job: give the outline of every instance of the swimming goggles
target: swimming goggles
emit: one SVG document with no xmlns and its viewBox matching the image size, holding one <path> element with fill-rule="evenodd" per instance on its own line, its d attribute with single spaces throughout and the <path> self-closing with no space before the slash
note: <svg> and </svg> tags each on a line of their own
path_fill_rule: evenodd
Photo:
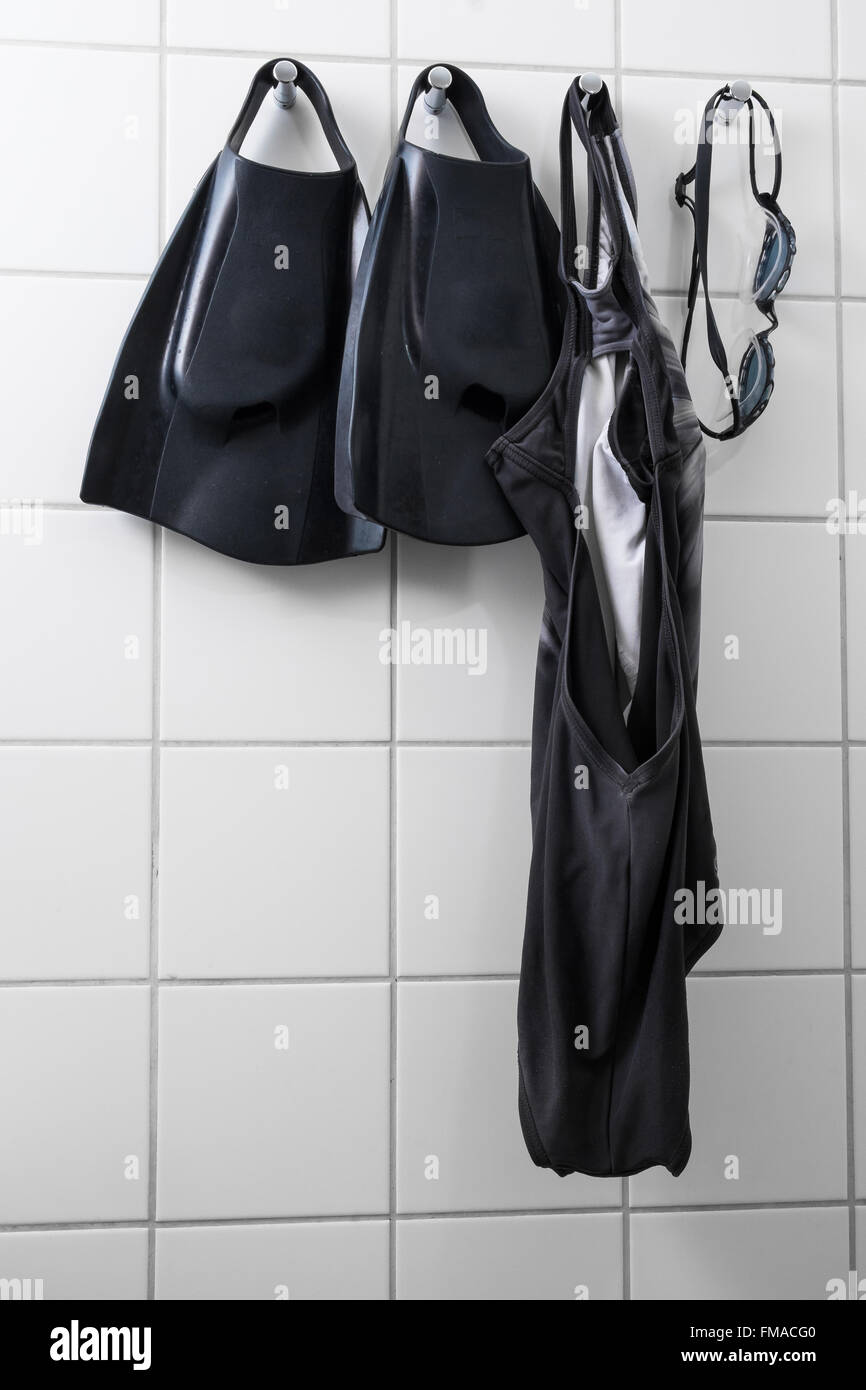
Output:
<svg viewBox="0 0 866 1390">
<path fill-rule="evenodd" d="M 718 433 L 700 422 L 704 434 L 723 441 L 740 435 L 764 412 L 773 390 L 775 358 L 769 339 L 778 324 L 773 303 L 788 281 L 796 248 L 795 230 L 776 202 L 781 182 L 782 161 L 780 141 L 772 112 L 760 94 L 752 89 L 745 99 L 737 95 L 736 85 L 727 84 L 712 95 L 705 108 L 695 165 L 675 180 L 676 203 L 689 209 L 695 222 L 687 314 L 680 357 L 684 368 L 699 285 L 703 284 L 709 351 L 714 363 L 725 379 L 725 392 L 731 408 L 732 424 Z M 715 118 L 721 104 L 747 105 L 749 113 L 749 168 L 752 193 L 765 218 L 763 239 L 748 297 L 770 322 L 770 327 L 750 336 L 739 366 L 736 382 L 731 377 L 725 350 L 710 299 L 707 281 L 707 259 L 710 179 Z M 755 101 L 765 112 L 773 139 L 775 171 L 772 192 L 761 192 L 757 185 L 755 167 Z M 694 197 L 687 196 L 686 187 L 694 181 Z"/>
</svg>

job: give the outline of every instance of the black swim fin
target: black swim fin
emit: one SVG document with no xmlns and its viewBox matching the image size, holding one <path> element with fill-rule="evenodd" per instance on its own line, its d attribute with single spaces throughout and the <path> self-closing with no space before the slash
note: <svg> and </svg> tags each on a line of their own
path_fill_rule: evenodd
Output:
<svg viewBox="0 0 866 1390">
<path fill-rule="evenodd" d="M 354 160 L 338 128 L 325 91 L 311 70 L 297 62 L 296 87 L 313 106 L 337 165 L 331 173 L 298 172 L 255 162 L 238 153 L 259 108 L 275 87 L 273 60 L 259 69 L 223 151 L 204 175 L 153 273 L 121 347 L 90 445 L 80 497 L 153 520 L 230 556 L 266 564 L 311 563 L 382 548 L 382 527 L 342 513 L 333 496 L 334 428 L 341 358 L 353 273 L 370 218 Z"/>
<path fill-rule="evenodd" d="M 419 538 L 450 544 L 487 544 L 522 535 L 524 530 L 485 464 L 485 454 L 502 433 L 524 415 L 546 386 L 557 358 L 562 334 L 562 291 L 557 272 L 559 238 L 553 218 L 533 183 L 528 156 L 507 142 L 494 127 L 478 87 L 466 73 L 451 65 L 447 98 L 478 158 L 461 158 L 437 152 L 438 116 L 426 116 L 427 147 L 408 141 L 407 134 L 415 103 L 429 89 L 429 67 L 416 78 L 366 242 L 352 298 L 339 398 L 336 452 L 336 497 L 343 508 Z"/>
</svg>

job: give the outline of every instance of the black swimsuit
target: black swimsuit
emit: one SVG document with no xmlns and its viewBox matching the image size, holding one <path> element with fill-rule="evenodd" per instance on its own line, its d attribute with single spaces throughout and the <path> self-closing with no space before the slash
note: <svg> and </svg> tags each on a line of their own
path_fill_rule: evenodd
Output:
<svg viewBox="0 0 866 1390">
<path fill-rule="evenodd" d="M 636 197 L 630 167 L 606 87 L 586 102 L 576 80 L 565 99 L 561 133 L 562 211 L 561 275 L 568 286 L 568 313 L 561 353 L 547 390 L 528 414 L 493 447 L 488 459 L 513 509 L 540 551 L 545 587 L 532 734 L 532 854 L 519 1000 L 519 1111 L 526 1144 L 535 1163 L 561 1174 L 626 1175 L 659 1163 L 677 1175 L 690 1155 L 688 1034 L 685 977 L 722 929 L 682 906 L 684 888 L 699 898 L 717 884 L 716 856 L 695 708 L 698 653 L 705 454 L 702 439 L 676 353 L 646 288 L 636 227 Z M 572 124 L 587 153 L 590 199 L 584 283 L 572 272 L 577 249 L 571 160 Z M 604 421 L 595 419 L 605 391 L 613 405 Z"/>
</svg>

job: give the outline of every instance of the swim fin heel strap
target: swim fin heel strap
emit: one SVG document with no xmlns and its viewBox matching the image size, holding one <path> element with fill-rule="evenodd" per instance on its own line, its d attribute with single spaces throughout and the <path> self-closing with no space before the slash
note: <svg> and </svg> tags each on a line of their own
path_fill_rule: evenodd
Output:
<svg viewBox="0 0 866 1390">
<path fill-rule="evenodd" d="M 561 342 L 561 287 L 557 277 L 558 234 L 550 212 L 533 183 L 528 156 L 507 142 L 494 127 L 479 89 L 467 74 L 449 63 L 452 80 L 447 96 L 479 158 L 456 158 L 436 151 L 437 117 L 428 118 L 429 148 L 406 140 L 412 110 L 427 88 L 429 68 L 416 78 L 364 249 L 352 299 L 340 392 L 337 434 L 336 495 L 343 508 L 424 540 L 466 545 L 500 542 L 524 533 L 485 462 L 486 450 L 538 399 L 551 374 Z"/>
<path fill-rule="evenodd" d="M 354 267 L 368 223 L 368 209 L 353 158 L 338 129 L 327 95 L 315 75 L 299 62 L 297 86 L 314 107 L 338 167 L 325 173 L 296 172 L 254 162 L 238 153 L 255 114 L 274 88 L 273 60 L 259 69 L 223 151 L 205 173 L 153 272 L 119 352 L 90 445 L 81 494 L 83 501 L 103 504 L 144 517 L 236 558 L 272 565 L 312 563 L 382 548 L 382 527 L 341 511 L 333 496 L 334 435 L 340 366 Z"/>
</svg>

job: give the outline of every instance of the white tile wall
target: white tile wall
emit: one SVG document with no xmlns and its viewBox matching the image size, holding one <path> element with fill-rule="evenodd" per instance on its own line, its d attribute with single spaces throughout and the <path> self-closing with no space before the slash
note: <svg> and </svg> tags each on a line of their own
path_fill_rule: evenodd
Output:
<svg viewBox="0 0 866 1390">
<path fill-rule="evenodd" d="M 397 630 L 439 629 L 465 629 L 477 634 L 475 654 L 484 660 L 461 664 L 398 664 L 395 668 L 397 735 L 399 740 L 474 741 L 528 740 L 530 729 L 535 656 L 543 592 L 538 554 L 527 537 L 500 545 L 478 548 L 433 546 L 404 538 L 399 542 L 399 581 L 397 589 Z"/>
<path fill-rule="evenodd" d="M 29 0 L 26 6 L 14 0 L 0 0 L 0 39 L 33 40 L 56 43 L 66 40 L 80 43 L 154 45 L 159 43 L 159 0 L 74 0 Z"/>
<path fill-rule="evenodd" d="M 822 0 L 794 13 L 784 0 L 594 1 L 374 0 L 298 6 L 285 0 L 0 0 L 0 143 L 8 198 L 0 235 L 0 1027 L 0 1113 L 15 1142 L 0 1147 L 0 1277 L 43 1278 L 46 1297 L 375 1299 L 824 1298 L 827 1280 L 857 1266 L 848 1224 L 866 1246 L 866 536 L 827 534 L 826 507 L 845 488 L 866 496 L 864 177 L 861 155 L 866 79 L 860 0 Z M 527 540 L 475 552 L 393 542 L 383 554 L 292 573 L 258 570 L 76 500 L 86 442 L 121 332 L 158 251 L 266 55 L 290 51 L 321 74 L 374 202 L 408 85 L 422 62 L 465 61 L 506 135 L 530 152 L 543 194 L 557 208 L 559 108 L 572 72 L 592 66 L 609 74 L 638 180 L 644 245 L 661 309 L 678 335 L 692 226 L 671 195 L 706 97 L 727 77 L 752 76 L 779 114 L 786 157 L 781 202 L 796 226 L 799 252 L 775 339 L 778 389 L 765 418 L 741 442 L 710 451 L 701 709 L 724 883 L 783 891 L 782 932 L 731 926 L 691 984 L 694 1157 L 680 1180 L 651 1172 L 628 1183 L 556 1177 L 531 1165 L 517 1125 L 514 1014 L 529 842 L 528 745 L 541 586 L 537 557 Z M 404 621 L 412 627 L 476 627 L 486 640 L 486 671 L 381 664 L 380 633 Z M 720 321 L 731 323 L 739 251 L 735 237 L 712 248 Z M 690 371 L 699 401 L 707 389 L 699 319 Z M 717 207 L 731 205 L 733 166 L 714 170 Z M 38 98 L 63 61 L 63 108 Z M 739 661 L 726 660 L 723 640 L 739 637 Z"/>
<path fill-rule="evenodd" d="M 400 748 L 397 757 L 397 930 L 398 970 L 401 975 L 506 974 L 519 971 L 531 838 L 529 813 L 529 749 L 520 748 Z"/>
<path fill-rule="evenodd" d="M 249 49 L 296 53 L 303 57 L 309 54 L 333 53 L 362 56 L 387 56 L 389 51 L 389 0 L 365 0 L 363 7 L 350 0 L 321 0 L 314 6 L 302 7 L 285 0 L 244 0 L 242 5 L 233 0 L 167 0 L 167 41 L 171 47 L 202 47 L 210 49 Z"/>
<path fill-rule="evenodd" d="M 840 178 L 842 262 L 842 294 L 863 297 L 866 293 L 866 252 L 860 232 L 866 212 L 866 179 L 859 136 L 866 118 L 866 91 L 861 85 L 839 88 Z"/>
<path fill-rule="evenodd" d="M 611 65 L 614 60 L 614 0 L 594 0 L 589 4 L 565 0 L 537 0 L 530 15 L 520 0 L 442 0 L 434 7 L 412 0 L 397 0 L 399 57 L 417 59 L 419 65 L 451 56 L 456 61 L 477 61 L 522 67 L 548 64 L 561 67 L 564 54 L 579 54 L 584 67 Z"/>
<path fill-rule="evenodd" d="M 61 278 L 23 275 L 0 278 L 0 322 L 15 326 L 15 331 L 0 334 L 0 496 L 6 499 L 39 499 L 44 502 L 77 502 L 81 484 L 81 465 L 119 343 L 143 289 L 142 279 Z M 87 324 L 87 352 L 81 352 L 82 325 Z M 51 399 L 51 411 L 45 411 L 46 391 Z"/>
<path fill-rule="evenodd" d="M 650 1169 L 630 1181 L 636 1205 L 739 1204 L 840 1199 L 846 1194 L 845 1037 L 843 982 L 839 976 L 692 979 L 689 988 L 693 1151 L 685 1172 L 676 1180 L 663 1169 Z M 808 1105 L 804 1091 L 804 1077 L 808 1077 Z"/>
<path fill-rule="evenodd" d="M 384 748 L 277 748 L 167 749 L 161 762 L 160 971 L 163 976 L 199 977 L 388 975 L 388 751 Z"/>
<path fill-rule="evenodd" d="M 146 1217 L 148 1206 L 148 991 L 146 986 L 35 987 L 4 990 L 0 1012 L 0 1052 L 15 1065 L 6 1064 L 0 1073 L 0 1102 L 6 1139 L 0 1151 L 0 1223 L 44 1224 L 54 1222 L 127 1221 Z"/>
<path fill-rule="evenodd" d="M 705 530 L 701 671 L 698 702 L 703 736 L 709 740 L 814 741 L 839 739 L 841 730 L 838 542 L 820 524 L 803 522 L 754 524 L 736 521 L 708 521 Z"/>
<path fill-rule="evenodd" d="M 728 746 L 707 748 L 704 754 L 718 845 L 722 882 L 724 889 L 760 889 L 771 906 L 761 926 L 730 922 L 715 946 L 701 961 L 697 970 L 705 972 L 841 969 L 844 956 L 842 793 L 842 761 L 838 748 Z"/>
<path fill-rule="evenodd" d="M 858 747 L 850 751 L 850 829 L 852 942 L 853 965 L 859 969 L 866 969 L 866 867 L 858 850 L 866 841 L 866 749 Z"/>
<path fill-rule="evenodd" d="M 860 388 L 866 374 L 866 303 L 847 301 L 842 304 L 842 334 L 843 364 L 845 485 L 847 489 L 857 489 L 861 499 L 866 499 L 866 453 L 861 442 L 866 436 L 866 394 Z"/>
<path fill-rule="evenodd" d="M 588 1214 L 400 1221 L 397 1228 L 398 1298 L 428 1301 L 511 1301 L 621 1299 L 621 1217 L 617 1214 Z"/>
<path fill-rule="evenodd" d="M 809 77 L 830 76 L 831 67 L 830 44 L 830 0 L 817 0 L 801 11 L 795 24 L 790 23 L 790 9 L 785 0 L 764 0 L 757 6 L 750 0 L 728 0 L 722 8 L 710 0 L 662 0 L 650 7 L 638 0 L 622 0 L 622 61 L 627 68 L 646 68 L 719 74 L 723 80 L 740 76 L 775 75 Z M 739 66 L 746 60 L 751 71 L 741 72 Z"/>
<path fill-rule="evenodd" d="M 0 1278 L 27 1280 L 41 1281 L 41 1294 L 45 1301 L 81 1299 L 141 1300 L 147 1297 L 147 1229 L 117 1227 L 104 1229 L 10 1232 L 0 1233 Z"/>
<path fill-rule="evenodd" d="M 5 747 L 0 748 L 0 819 L 5 830 L 0 845 L 0 878 L 3 884 L 3 914 L 0 920 L 0 977 L 6 980 L 115 978 L 147 976 L 151 875 L 151 756 L 148 748 L 96 747 Z"/>
<path fill-rule="evenodd" d="M 0 700 L 0 737 L 10 739 L 138 739 L 150 737 L 152 696 L 152 540 L 147 523 L 124 515 L 94 510 L 37 510 L 30 512 L 38 527 L 28 534 L 16 534 L 13 508 L 6 513 L 14 518 L 0 538 L 0 623 L 4 644 L 4 676 Z"/>
<path fill-rule="evenodd" d="M 550 1171 L 537 1168 L 529 1158 L 516 1122 L 516 984 L 509 981 L 467 981 L 456 983 L 403 983 L 398 986 L 397 1163 L 397 1206 L 400 1213 L 458 1212 L 528 1208 L 532 1209 L 619 1204 L 621 1184 L 617 1180 L 572 1176 L 567 1183 Z"/>
<path fill-rule="evenodd" d="M 851 737 L 858 740 L 866 740 L 866 544 L 866 528 L 863 533 L 849 539 L 846 551 L 847 596 L 848 695 L 849 707 L 849 726 Z"/>
<path fill-rule="evenodd" d="M 379 633 L 389 625 L 387 556 L 379 553 L 293 570 L 244 565 L 178 536 L 169 536 L 164 544 L 162 650 L 162 734 L 172 740 L 387 740 L 390 728 L 388 669 L 379 659 Z"/>
<path fill-rule="evenodd" d="M 156 1249 L 156 1298 L 163 1299 L 334 1301 L 383 1300 L 388 1298 L 389 1233 L 387 1220 L 356 1220 L 285 1224 L 223 1225 L 216 1227 L 167 1227 L 158 1231 Z"/>
<path fill-rule="evenodd" d="M 854 1096 L 855 1138 L 856 1158 L 859 1164 L 857 1198 L 866 1198 L 866 1180 L 863 1175 L 866 1158 L 866 1089 L 862 1072 L 858 1069 Z M 853 980 L 852 1012 L 853 1016 L 853 1046 L 855 1057 L 862 1057 L 866 1047 L 866 979 L 861 974 Z"/>
<path fill-rule="evenodd" d="M 838 60 L 838 71 L 842 79 L 866 80 L 866 16 L 858 0 L 837 0 Z"/>
<path fill-rule="evenodd" d="M 374 1214 L 388 1210 L 388 988 L 383 984 L 166 987 L 160 1003 L 157 1210 L 160 1219 L 229 1218 L 351 1213 Z"/>
<path fill-rule="evenodd" d="M 847 1276 L 848 1238 L 847 1214 L 840 1208 L 780 1209 L 759 1211 L 640 1213 L 633 1218 L 631 1231 L 632 1297 L 636 1299 L 711 1300 L 777 1300 L 814 1301 L 826 1297 L 827 1280 Z M 713 1259 L 707 1260 L 707 1250 L 713 1250 Z"/>
<path fill-rule="evenodd" d="M 0 150 L 9 187 L 14 187 L 20 215 L 3 217 L 0 227 L 0 264 L 13 269 L 89 272 L 150 272 L 157 249 L 159 65 L 155 53 L 70 49 L 64 51 L 62 117 L 55 99 L 39 100 L 38 92 L 57 83 L 56 55 L 42 47 L 0 47 Z"/>
</svg>

